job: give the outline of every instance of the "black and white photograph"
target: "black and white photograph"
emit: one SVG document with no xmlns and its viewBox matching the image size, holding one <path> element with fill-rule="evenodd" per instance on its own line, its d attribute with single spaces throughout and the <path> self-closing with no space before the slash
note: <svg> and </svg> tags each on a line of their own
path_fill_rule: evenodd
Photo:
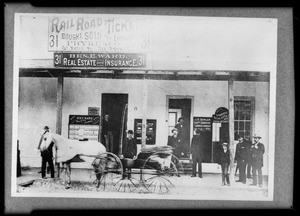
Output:
<svg viewBox="0 0 300 216">
<path fill-rule="evenodd" d="M 11 197 L 110 198 L 116 199 L 193 200 L 268 201 L 274 201 L 275 143 L 278 19 L 271 18 L 207 16 L 126 14 L 110 13 L 18 13 L 14 13 L 13 84 L 11 176 Z"/>
</svg>

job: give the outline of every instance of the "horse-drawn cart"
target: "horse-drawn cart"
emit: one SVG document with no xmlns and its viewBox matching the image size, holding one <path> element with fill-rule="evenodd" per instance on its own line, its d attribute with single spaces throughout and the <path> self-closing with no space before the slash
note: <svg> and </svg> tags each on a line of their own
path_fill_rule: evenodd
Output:
<svg viewBox="0 0 300 216">
<path fill-rule="evenodd" d="M 162 146 L 144 150 L 138 154 L 137 159 L 122 158 L 122 159 L 111 153 L 107 153 L 107 157 L 98 157 L 99 163 L 99 174 L 101 174 L 101 178 L 98 182 L 98 187 L 103 190 L 112 190 L 122 192 L 132 192 L 141 187 L 145 187 L 149 191 L 153 193 L 163 194 L 168 192 L 175 187 L 173 181 L 183 173 L 183 167 L 177 157 L 172 154 L 171 146 Z"/>
<path fill-rule="evenodd" d="M 183 173 L 183 167 L 177 157 L 172 154 L 172 147 L 168 146 L 155 147 L 143 149 L 138 155 L 136 160 L 119 157 L 112 153 L 106 151 L 105 146 L 99 142 L 95 141 L 80 141 L 67 139 L 59 135 L 48 132 L 44 135 L 44 139 L 41 148 L 43 150 L 48 148 L 53 141 L 56 151 L 56 164 L 62 163 L 66 167 L 67 183 L 66 188 L 71 188 L 71 163 L 76 162 L 85 162 L 90 163 L 93 167 L 96 175 L 97 187 L 104 190 L 113 190 L 125 192 L 131 192 L 143 185 L 149 192 L 162 194 L 169 192 L 174 186 L 173 181 Z"/>
</svg>

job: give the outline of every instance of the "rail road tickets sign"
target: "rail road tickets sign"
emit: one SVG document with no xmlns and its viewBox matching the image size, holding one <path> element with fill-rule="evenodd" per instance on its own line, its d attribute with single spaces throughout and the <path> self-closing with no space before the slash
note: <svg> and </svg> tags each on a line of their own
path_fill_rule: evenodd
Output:
<svg viewBox="0 0 300 216">
<path fill-rule="evenodd" d="M 51 16 L 48 20 L 48 51 L 81 52 L 123 52 L 127 53 L 138 52 L 148 52 L 150 48 L 150 37 L 148 23 L 152 21 L 149 18 L 133 16 L 111 15 L 104 15 L 93 15 L 85 16 L 81 15 L 67 16 Z"/>
<path fill-rule="evenodd" d="M 146 54 L 140 53 L 54 53 L 54 67 L 61 67 L 84 68 L 97 68 L 101 67 L 110 68 L 146 68 Z"/>
</svg>

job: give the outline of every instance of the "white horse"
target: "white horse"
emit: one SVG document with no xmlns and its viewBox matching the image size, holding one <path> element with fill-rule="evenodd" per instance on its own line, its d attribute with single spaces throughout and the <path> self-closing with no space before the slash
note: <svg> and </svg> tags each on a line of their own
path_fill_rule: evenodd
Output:
<svg viewBox="0 0 300 216">
<path fill-rule="evenodd" d="M 44 135 L 44 139 L 41 145 L 41 151 L 46 150 L 50 145 L 53 141 L 56 151 L 56 163 L 62 163 L 66 165 L 66 172 L 68 179 L 66 188 L 70 188 L 71 184 L 71 162 L 86 162 L 90 163 L 93 167 L 98 181 L 98 188 L 100 183 L 101 173 L 101 168 L 104 168 L 99 159 L 95 159 L 101 154 L 106 153 L 106 149 L 104 145 L 97 141 L 81 141 L 68 139 L 64 138 L 60 135 L 49 132 Z"/>
</svg>

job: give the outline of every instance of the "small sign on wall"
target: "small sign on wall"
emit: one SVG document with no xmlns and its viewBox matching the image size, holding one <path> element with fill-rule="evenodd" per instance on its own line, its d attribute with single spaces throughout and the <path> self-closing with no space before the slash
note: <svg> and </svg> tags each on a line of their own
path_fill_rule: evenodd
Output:
<svg viewBox="0 0 300 216">
<path fill-rule="evenodd" d="M 99 116 L 100 110 L 100 108 L 98 107 L 88 107 L 88 115 L 91 116 Z"/>
<path fill-rule="evenodd" d="M 193 120 L 194 130 L 194 134 L 196 134 L 195 130 L 200 129 L 202 131 L 207 132 L 211 132 L 212 130 L 212 118 L 210 117 L 194 117 Z"/>
<path fill-rule="evenodd" d="M 147 138 L 146 139 L 146 144 L 150 144 L 151 145 L 155 144 L 156 136 L 156 119 L 147 119 L 146 134 Z M 135 119 L 134 122 L 134 132 L 137 143 L 137 144 L 141 144 L 142 142 L 142 119 Z"/>
</svg>

